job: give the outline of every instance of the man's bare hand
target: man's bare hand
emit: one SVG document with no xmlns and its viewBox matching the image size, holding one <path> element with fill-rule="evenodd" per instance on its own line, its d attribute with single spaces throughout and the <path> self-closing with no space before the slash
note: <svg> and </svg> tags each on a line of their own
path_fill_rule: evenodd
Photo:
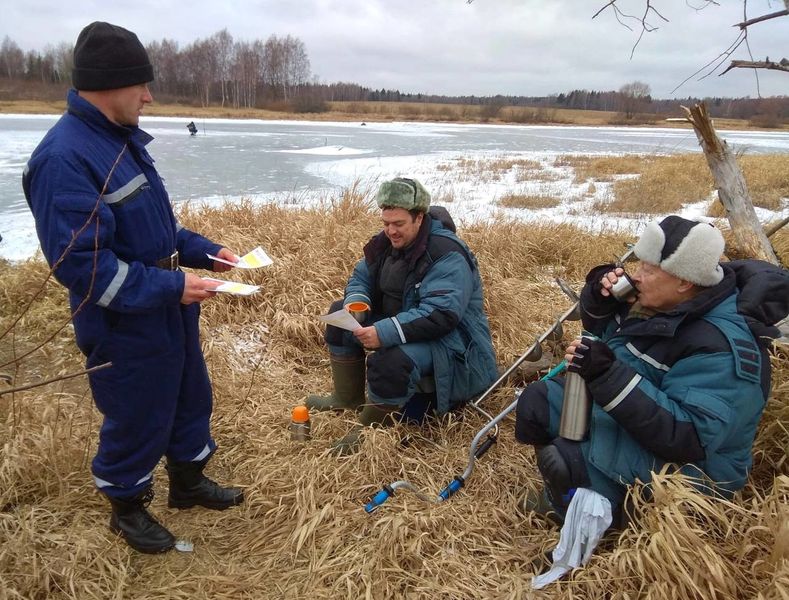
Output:
<svg viewBox="0 0 789 600">
<path fill-rule="evenodd" d="M 188 305 L 197 302 L 201 302 L 216 295 L 216 292 L 212 291 L 219 285 L 216 281 L 210 281 L 204 280 L 198 276 L 191 273 L 185 273 L 184 289 L 180 303 Z"/>
<path fill-rule="evenodd" d="M 234 253 L 228 249 L 223 247 L 219 251 L 216 256 L 219 258 L 236 263 L 239 261 L 239 257 Z M 216 261 L 213 262 L 213 272 L 227 272 L 235 267 Z"/>
<path fill-rule="evenodd" d="M 353 332 L 354 336 L 361 342 L 364 348 L 372 350 L 381 347 L 381 344 L 375 326 L 369 326 L 358 329 Z"/>
</svg>

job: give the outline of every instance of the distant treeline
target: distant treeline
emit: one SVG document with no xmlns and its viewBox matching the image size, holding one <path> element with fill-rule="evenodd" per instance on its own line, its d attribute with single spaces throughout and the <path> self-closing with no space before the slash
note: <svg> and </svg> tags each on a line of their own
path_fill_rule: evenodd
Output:
<svg viewBox="0 0 789 600">
<path fill-rule="evenodd" d="M 301 112 L 320 112 L 328 110 L 327 101 L 349 101 L 443 103 L 488 106 L 493 117 L 499 107 L 563 108 L 620 112 L 630 118 L 639 115 L 681 115 L 680 105 L 687 106 L 704 99 L 714 117 L 748 119 L 759 117 L 766 121 L 782 122 L 789 119 L 789 96 L 762 98 L 691 98 L 666 100 L 651 98 L 649 86 L 638 82 L 625 85 L 617 91 L 576 90 L 544 96 L 517 95 L 475 96 L 452 96 L 402 92 L 398 90 L 372 89 L 356 83 L 322 83 L 311 74 L 310 62 L 303 42 L 297 37 L 272 35 L 265 40 L 235 40 L 224 28 L 208 38 L 198 40 L 181 48 L 177 41 L 164 39 L 150 43 L 147 47 L 156 74 L 151 89 L 159 102 L 176 102 L 205 106 L 229 106 L 239 108 L 276 108 Z M 8 35 L 0 46 L 0 99 L 12 99 L 55 87 L 58 94 L 70 83 L 73 45 L 65 42 L 39 50 L 23 51 Z"/>
</svg>

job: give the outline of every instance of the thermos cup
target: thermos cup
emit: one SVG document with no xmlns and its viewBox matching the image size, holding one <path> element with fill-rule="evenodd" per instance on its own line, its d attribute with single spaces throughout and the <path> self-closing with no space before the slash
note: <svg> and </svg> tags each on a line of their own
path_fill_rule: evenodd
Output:
<svg viewBox="0 0 789 600">
<path fill-rule="evenodd" d="M 637 293 L 634 283 L 627 273 L 624 273 L 618 277 L 617 282 L 613 284 L 609 291 L 615 299 L 621 302 L 626 302 L 629 298 L 634 297 Z"/>
</svg>

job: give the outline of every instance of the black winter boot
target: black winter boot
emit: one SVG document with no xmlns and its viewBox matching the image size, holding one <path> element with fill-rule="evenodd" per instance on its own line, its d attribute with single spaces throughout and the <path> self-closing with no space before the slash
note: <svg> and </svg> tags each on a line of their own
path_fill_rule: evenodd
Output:
<svg viewBox="0 0 789 600">
<path fill-rule="evenodd" d="M 330 395 L 325 396 L 311 395 L 306 398 L 305 405 L 311 410 L 321 411 L 332 410 L 354 410 L 361 406 L 365 400 L 366 372 L 365 357 L 343 357 L 330 355 L 330 360 L 334 390 Z"/>
<path fill-rule="evenodd" d="M 579 443 L 558 437 L 551 443 L 536 451 L 537 465 L 545 483 L 545 490 L 552 505 L 561 512 L 566 510 L 577 487 L 589 487 L 591 484 L 582 451 Z"/>
<path fill-rule="evenodd" d="M 153 497 L 153 488 L 148 488 L 138 495 L 126 499 L 107 497 L 112 507 L 112 513 L 110 519 L 109 526 L 112 531 L 122 536 L 131 548 L 144 553 L 158 553 L 165 552 L 173 548 L 176 540 L 172 534 L 164 527 L 146 510 Z"/>
<path fill-rule="evenodd" d="M 201 461 L 179 462 L 167 462 L 166 466 L 170 482 L 168 502 L 168 506 L 172 508 L 184 509 L 193 507 L 197 505 L 214 510 L 223 510 L 242 503 L 243 499 L 243 491 L 236 487 L 223 487 L 205 476 L 202 472 L 208 460 Z"/>
</svg>

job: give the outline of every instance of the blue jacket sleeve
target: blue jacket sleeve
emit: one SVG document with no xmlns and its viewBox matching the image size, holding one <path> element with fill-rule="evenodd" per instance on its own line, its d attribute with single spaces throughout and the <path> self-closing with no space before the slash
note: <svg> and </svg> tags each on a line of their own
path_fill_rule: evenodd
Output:
<svg viewBox="0 0 789 600">
<path fill-rule="evenodd" d="M 213 260 L 208 258 L 206 254 L 217 255 L 222 246 L 215 243 L 209 240 L 203 236 L 185 228 L 178 222 L 177 227 L 176 248 L 179 253 L 179 263 L 186 267 L 213 270 Z"/>
<path fill-rule="evenodd" d="M 364 302 L 372 307 L 372 285 L 368 268 L 365 259 L 358 261 L 346 286 L 343 305 L 346 305 L 352 302 Z"/>
<path fill-rule="evenodd" d="M 458 252 L 450 252 L 432 264 L 417 290 L 417 300 L 415 306 L 390 318 L 379 321 L 374 325 L 383 348 L 411 342 L 427 341 L 441 338 L 456 327 L 464 315 L 473 291 L 473 279 L 471 270 L 465 257 Z"/>
<path fill-rule="evenodd" d="M 112 251 L 112 244 L 115 233 L 115 221 L 113 213 L 100 199 L 94 182 L 89 179 L 83 167 L 54 154 L 34 168 L 29 175 L 30 205 L 36 220 L 36 227 L 45 257 L 54 270 L 55 278 L 73 293 L 91 303 L 121 312 L 136 313 L 146 312 L 168 304 L 179 304 L 183 291 L 185 274 L 146 266 L 139 262 L 124 262 Z"/>
<path fill-rule="evenodd" d="M 608 371 L 588 384 L 593 399 L 644 447 L 666 461 L 681 463 L 701 462 L 709 453 L 715 453 L 729 434 L 732 418 L 732 407 L 749 395 L 748 384 L 733 377 L 732 357 L 717 353 L 692 355 L 675 363 L 662 379 L 659 387 L 641 376 L 631 367 L 617 360 Z"/>
</svg>

